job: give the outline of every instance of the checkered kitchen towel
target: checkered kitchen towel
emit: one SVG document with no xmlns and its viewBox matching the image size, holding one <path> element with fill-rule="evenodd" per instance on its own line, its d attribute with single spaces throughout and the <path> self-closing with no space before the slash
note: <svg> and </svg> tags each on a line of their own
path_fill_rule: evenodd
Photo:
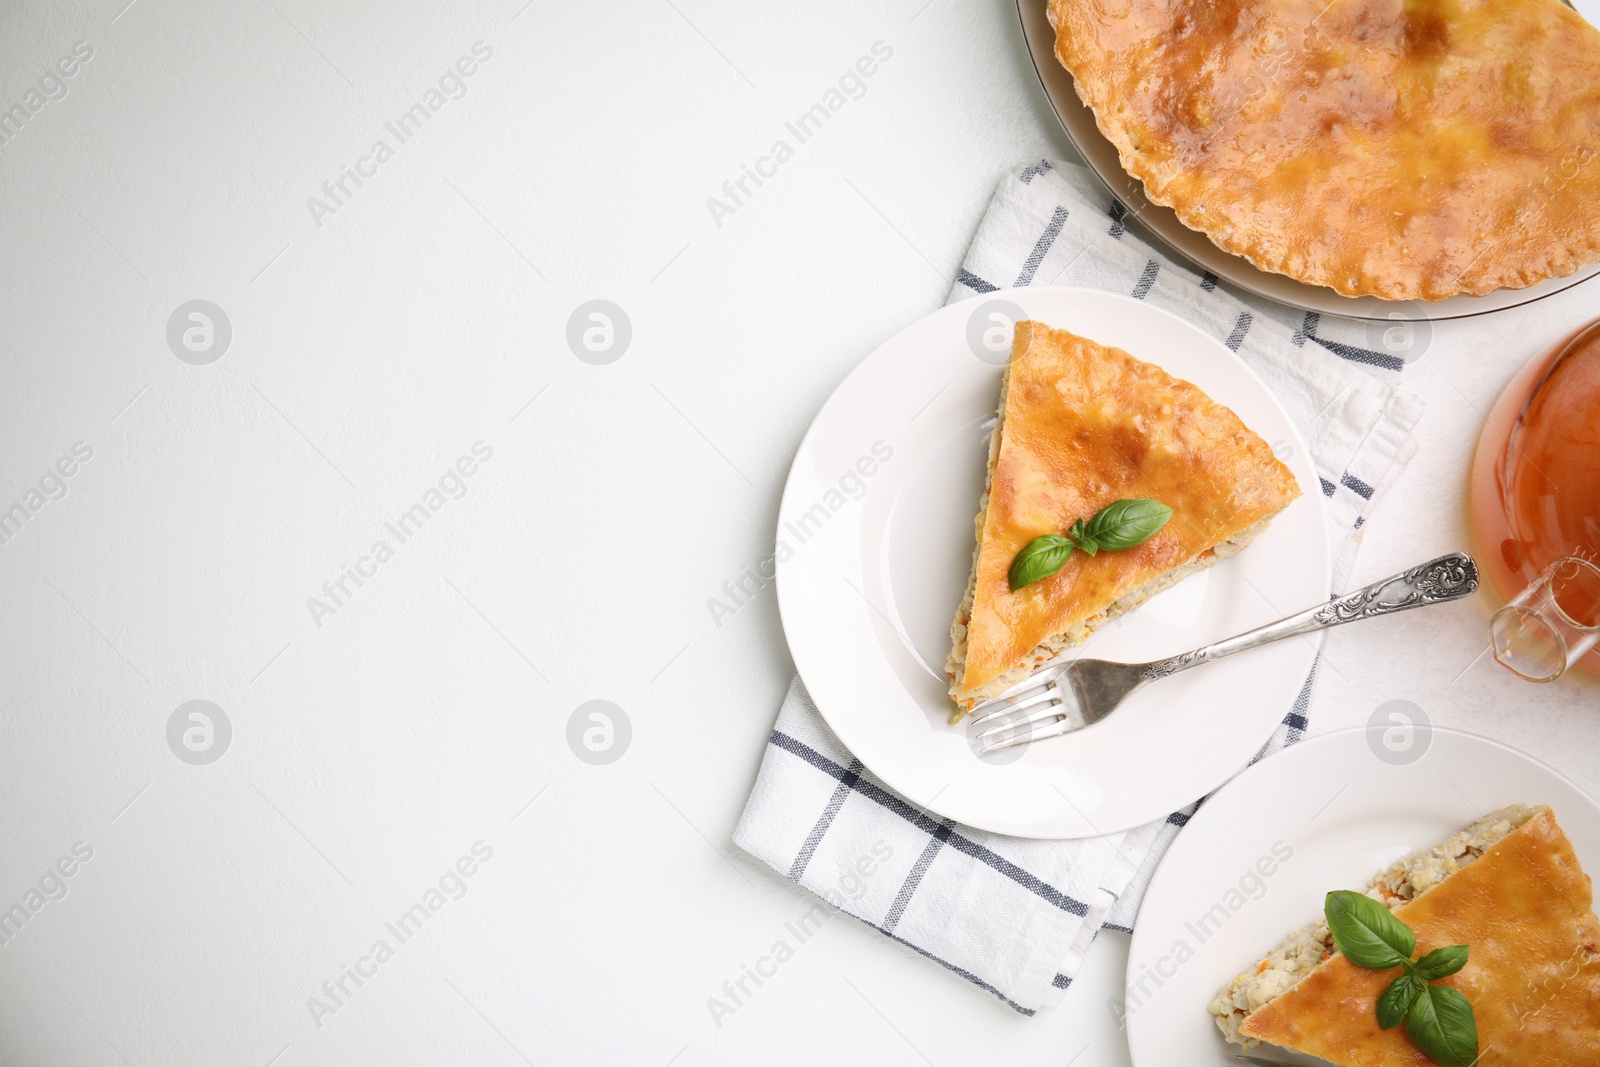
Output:
<svg viewBox="0 0 1600 1067">
<path fill-rule="evenodd" d="M 1195 806 L 1154 823 L 1107 837 L 1058 841 L 1025 840 L 967 828 L 917 808 L 882 785 L 829 731 L 797 677 L 780 709 L 754 788 L 734 838 L 739 846 L 807 889 L 1028 1014 L 1057 1005 L 1102 926 L 1129 931 L 1155 865 Z M 1314 455 L 1335 552 L 1333 592 L 1341 591 L 1353 565 L 1364 519 L 1413 451 L 1421 403 L 1399 388 L 1399 372 L 1415 339 L 1401 327 L 1324 319 L 1237 294 L 1169 258 L 1125 225 L 1127 212 L 1081 166 L 1040 161 L 1005 179 L 991 201 L 949 298 L 953 301 L 1011 286 L 1070 285 L 1126 293 L 1175 313 L 1220 339 L 1264 379 L 1299 426 Z M 1298 742 L 1305 730 L 1316 665 L 1262 754 Z"/>
</svg>

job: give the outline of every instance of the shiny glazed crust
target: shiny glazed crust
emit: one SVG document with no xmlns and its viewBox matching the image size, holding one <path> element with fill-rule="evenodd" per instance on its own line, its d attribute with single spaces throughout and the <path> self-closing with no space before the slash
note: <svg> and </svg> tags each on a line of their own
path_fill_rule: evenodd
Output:
<svg viewBox="0 0 1600 1067">
<path fill-rule="evenodd" d="M 1073 74 L 1078 93 L 1151 201 L 1171 207 L 1183 223 L 1261 268 L 1353 296 L 1428 300 L 1525 287 L 1600 259 L 1600 32 L 1555 0 L 1048 0 L 1058 59 Z"/>
<path fill-rule="evenodd" d="M 1234 977 L 1213 1000 L 1208 1009 L 1227 1040 L 1250 1048 L 1260 1043 L 1241 1034 L 1251 1014 L 1267 1005 L 1314 971 L 1337 950 L 1325 917 L 1321 917 L 1291 934 L 1254 966 Z M 1484 816 L 1431 849 L 1419 850 L 1374 876 L 1363 892 L 1395 912 L 1485 854 L 1489 849 L 1545 809 L 1515 803 Z"/>
<path fill-rule="evenodd" d="M 1265 442 L 1197 387 L 1117 349 L 1038 323 L 1018 322 L 991 454 L 990 478 L 978 522 L 978 544 L 969 598 L 952 628 L 951 693 L 958 706 L 966 706 L 1003 675 L 1032 664 L 1040 649 L 1075 643 L 1119 608 L 1126 610 L 1163 585 L 1159 581 L 1255 527 L 1299 495 L 1298 483 Z M 1012 593 L 1007 574 L 1014 556 L 1037 535 L 1061 532 L 1119 498 L 1156 498 L 1174 509 L 1173 518 L 1151 538 L 1136 547 L 1093 556 L 1077 551 L 1055 575 Z"/>
<path fill-rule="evenodd" d="M 1503 840 L 1394 913 L 1415 932 L 1419 953 L 1447 945 L 1466 944 L 1471 948 L 1467 967 L 1441 982 L 1458 988 L 1472 1003 L 1479 1033 L 1480 1067 L 1593 1067 L 1600 1062 L 1600 924 L 1593 910 L 1591 882 L 1549 808 L 1544 808 Z M 1408 1038 L 1403 1027 L 1383 1032 L 1375 1020 L 1375 1003 L 1394 975 L 1361 969 L 1337 953 L 1293 988 L 1255 1012 L 1240 1029 L 1243 1036 L 1318 1056 L 1345 1067 L 1425 1067 L 1432 1063 Z"/>
</svg>

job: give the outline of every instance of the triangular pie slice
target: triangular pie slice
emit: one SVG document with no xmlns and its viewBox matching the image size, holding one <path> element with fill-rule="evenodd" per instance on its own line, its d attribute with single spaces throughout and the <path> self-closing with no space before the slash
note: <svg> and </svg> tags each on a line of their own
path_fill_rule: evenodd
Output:
<svg viewBox="0 0 1600 1067">
<path fill-rule="evenodd" d="M 1562 0 L 1049 0 L 1049 18 L 1057 32 L 1056 53 L 1127 172 L 1140 180 L 1150 201 L 1172 208 L 1181 222 L 1260 268 L 1352 296 L 1430 300 L 1533 285 L 1600 259 L 1600 32 Z"/>
<path fill-rule="evenodd" d="M 1269 446 L 1231 411 L 1195 386 L 1123 351 L 1037 322 L 1018 321 L 990 450 L 988 481 L 976 522 L 977 546 L 968 591 L 952 625 L 952 649 L 947 665 L 952 697 L 962 710 L 1005 690 L 1068 645 L 1081 643 L 1091 631 L 1187 576 L 1238 550 L 1301 492 L 1295 479 Z M 1074 552 L 1059 572 L 1013 593 L 1007 573 L 1017 553 L 1037 536 L 1066 533 L 1071 525 L 1119 499 L 1154 498 L 1175 510 L 1167 525 L 1143 543 L 1121 551 Z"/>
<path fill-rule="evenodd" d="M 1516 805 L 1487 816 L 1438 847 L 1405 859 L 1374 879 L 1367 895 L 1383 900 L 1415 932 L 1418 955 L 1446 945 L 1468 945 L 1469 959 L 1462 971 L 1440 982 L 1459 989 L 1472 1004 L 1479 1037 L 1480 1067 L 1594 1067 L 1600 1063 L 1600 923 L 1593 909 L 1591 882 L 1549 808 Z M 1376 1000 L 1398 972 L 1365 971 L 1336 952 L 1324 921 L 1295 933 L 1251 970 L 1226 986 L 1210 1007 L 1226 1037 L 1247 1046 L 1265 1042 L 1316 1056 L 1343 1067 L 1425 1067 L 1433 1062 L 1411 1042 L 1403 1025 L 1384 1032 L 1375 1021 Z"/>
</svg>

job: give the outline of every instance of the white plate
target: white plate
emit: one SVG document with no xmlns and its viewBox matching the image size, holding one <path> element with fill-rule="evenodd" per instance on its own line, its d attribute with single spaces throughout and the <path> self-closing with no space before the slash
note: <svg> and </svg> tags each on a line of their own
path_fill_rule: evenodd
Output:
<svg viewBox="0 0 1600 1067">
<path fill-rule="evenodd" d="M 1032 288 L 1001 291 L 946 307 L 894 336 L 856 368 L 824 405 L 797 451 L 779 511 L 777 589 L 784 629 L 799 673 L 831 728 L 864 764 L 907 798 L 940 814 L 980 828 L 1027 837 L 1078 837 L 1113 832 L 1161 817 L 1201 797 L 1247 764 L 1292 704 L 1315 655 L 1312 642 L 1291 639 L 1163 681 L 1140 692 L 1106 721 L 1070 736 L 1019 748 L 990 764 L 973 756 L 965 727 L 951 727 L 945 672 L 950 622 L 965 590 L 973 549 L 973 528 L 1011 329 L 1005 320 L 996 354 L 981 345 L 989 306 L 1009 301 L 1030 317 L 1121 348 L 1199 386 L 1275 447 L 1301 483 L 1302 493 L 1247 550 L 1176 586 L 1092 637 L 1086 653 L 1113 660 L 1146 662 L 1241 632 L 1327 599 L 1330 554 L 1317 475 L 1295 427 L 1262 382 L 1232 352 L 1182 320 L 1137 300 L 1099 291 Z"/>
<path fill-rule="evenodd" d="M 1329 288 L 1305 284 L 1280 274 L 1260 270 L 1244 258 L 1219 248 L 1205 235 L 1184 225 L 1172 210 L 1145 200 L 1142 183 L 1123 170 L 1116 148 L 1100 132 L 1093 114 L 1078 97 L 1071 75 L 1054 55 L 1055 35 L 1046 15 L 1047 0 L 1017 0 L 1019 14 L 1036 72 L 1059 121 L 1081 155 L 1102 182 L 1144 228 L 1197 267 L 1247 291 L 1295 307 L 1334 315 L 1371 319 L 1422 320 L 1459 318 L 1519 306 L 1564 290 L 1600 274 L 1600 263 L 1591 264 L 1564 278 L 1553 278 L 1521 290 L 1500 290 L 1480 297 L 1460 296 L 1436 302 L 1415 301 L 1395 302 L 1372 297 L 1348 298 Z"/>
<path fill-rule="evenodd" d="M 1511 803 L 1549 804 L 1589 873 L 1600 872 L 1600 806 L 1557 772 L 1498 742 L 1464 733 L 1423 727 L 1391 736 L 1397 749 L 1409 743 L 1416 762 L 1394 765 L 1374 754 L 1384 749 L 1383 730 L 1358 728 L 1315 737 L 1257 764 L 1209 798 L 1178 837 L 1157 870 L 1138 917 L 1130 951 L 1125 1019 L 1135 1067 L 1233 1067 L 1237 1046 L 1226 1045 L 1206 1009 L 1218 989 L 1292 931 L 1318 918 L 1328 890 L 1362 888 L 1370 877 L 1418 848 L 1432 847 L 1485 814 Z M 1202 929 L 1200 919 L 1219 903 L 1222 907 Z"/>
</svg>

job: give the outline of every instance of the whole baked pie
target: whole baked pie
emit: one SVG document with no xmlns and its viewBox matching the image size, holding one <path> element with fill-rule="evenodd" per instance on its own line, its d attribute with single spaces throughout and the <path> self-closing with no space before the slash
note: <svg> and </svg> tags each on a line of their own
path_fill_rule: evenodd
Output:
<svg viewBox="0 0 1600 1067">
<path fill-rule="evenodd" d="M 1078 93 L 1151 201 L 1171 207 L 1183 223 L 1260 268 L 1352 296 L 1429 300 L 1525 287 L 1600 259 L 1600 32 L 1558 0 L 1048 0 L 1058 57 L 1074 77 Z"/>
</svg>

